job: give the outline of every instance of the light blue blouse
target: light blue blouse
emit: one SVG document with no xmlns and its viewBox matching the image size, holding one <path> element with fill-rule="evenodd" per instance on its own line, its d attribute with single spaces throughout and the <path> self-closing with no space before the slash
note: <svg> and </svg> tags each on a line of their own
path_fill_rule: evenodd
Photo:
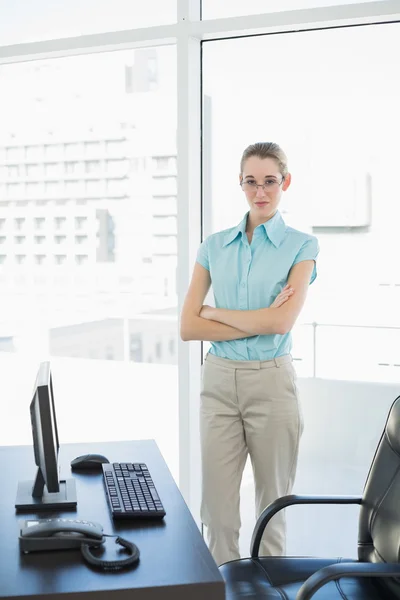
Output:
<svg viewBox="0 0 400 600">
<path fill-rule="evenodd" d="M 316 260 L 319 250 L 317 237 L 287 227 L 281 215 L 278 211 L 273 218 L 255 228 L 250 245 L 245 231 L 248 212 L 237 226 L 211 235 L 205 239 L 198 250 L 197 261 L 210 272 L 216 307 L 235 310 L 254 310 L 268 307 L 286 284 L 291 266 L 305 260 Z M 289 353 L 292 345 L 291 332 L 284 335 L 262 335 L 230 341 L 212 342 L 210 353 L 220 357 L 235 360 L 269 360 Z M 313 283 L 316 276 L 316 264 L 309 283 Z"/>
</svg>

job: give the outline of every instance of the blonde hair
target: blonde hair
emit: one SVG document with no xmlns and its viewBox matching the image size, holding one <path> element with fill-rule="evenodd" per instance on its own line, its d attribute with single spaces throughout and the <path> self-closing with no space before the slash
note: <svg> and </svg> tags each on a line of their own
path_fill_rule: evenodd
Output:
<svg viewBox="0 0 400 600">
<path fill-rule="evenodd" d="M 288 173 L 288 167 L 286 155 L 279 145 L 273 142 L 260 142 L 248 146 L 243 153 L 240 164 L 240 174 L 242 175 L 246 161 L 252 156 L 256 156 L 261 159 L 270 158 L 274 159 L 277 163 L 281 174 L 284 178 Z"/>
</svg>

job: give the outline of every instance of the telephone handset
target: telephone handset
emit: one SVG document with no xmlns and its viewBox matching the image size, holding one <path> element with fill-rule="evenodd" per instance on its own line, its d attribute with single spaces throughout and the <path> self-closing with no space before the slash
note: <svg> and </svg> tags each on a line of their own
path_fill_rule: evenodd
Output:
<svg viewBox="0 0 400 600">
<path fill-rule="evenodd" d="M 20 547 L 23 552 L 77 548 L 81 547 L 82 543 L 87 543 L 94 546 L 99 546 L 104 542 L 103 529 L 100 524 L 82 520 L 55 518 L 53 519 L 30 520 L 25 521 L 20 533 Z"/>
<path fill-rule="evenodd" d="M 51 519 L 30 520 L 24 521 L 20 531 L 19 539 L 21 552 L 26 553 L 40 551 L 80 548 L 85 561 L 94 566 L 106 569 L 117 570 L 137 563 L 139 559 L 139 551 L 136 545 L 117 536 L 103 534 L 103 529 L 100 524 L 84 520 L 55 518 Z M 102 560 L 91 552 L 91 548 L 100 548 L 105 542 L 107 537 L 116 537 L 116 543 L 122 546 L 128 553 L 128 557 L 119 560 L 111 561 Z"/>
</svg>

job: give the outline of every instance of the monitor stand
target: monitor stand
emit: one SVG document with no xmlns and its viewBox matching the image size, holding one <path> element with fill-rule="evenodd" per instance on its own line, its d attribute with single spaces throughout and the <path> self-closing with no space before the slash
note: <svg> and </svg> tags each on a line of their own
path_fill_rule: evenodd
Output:
<svg viewBox="0 0 400 600">
<path fill-rule="evenodd" d="M 15 504 L 15 508 L 19 511 L 25 510 L 30 512 L 43 511 L 47 511 L 51 509 L 61 510 L 70 509 L 76 509 L 77 502 L 75 479 L 59 480 L 59 492 L 55 492 L 51 493 L 47 491 L 40 469 L 39 469 L 35 480 L 23 481 L 18 483 L 17 495 Z"/>
</svg>

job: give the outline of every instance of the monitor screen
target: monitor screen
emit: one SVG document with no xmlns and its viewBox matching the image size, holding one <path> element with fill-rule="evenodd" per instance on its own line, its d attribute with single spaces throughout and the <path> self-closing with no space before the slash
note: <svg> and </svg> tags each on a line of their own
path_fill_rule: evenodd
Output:
<svg viewBox="0 0 400 600">
<path fill-rule="evenodd" d="M 37 470 L 34 480 L 19 481 L 15 506 L 18 511 L 30 511 L 72 509 L 76 510 L 77 502 L 75 481 L 71 478 L 67 479 L 59 478 L 59 445 L 51 371 L 49 362 L 42 362 L 38 370 L 32 399 L 30 405 L 30 414 L 32 430 L 34 455 Z"/>
<path fill-rule="evenodd" d="M 52 381 L 50 366 L 50 362 L 44 362 L 40 364 L 36 380 L 33 396 L 30 408 L 35 461 L 38 468 L 38 477 L 46 486 L 48 492 L 59 492 L 59 486 L 58 459 L 59 444 L 55 411 Z M 40 496 L 44 490 L 42 488 Z"/>
</svg>

